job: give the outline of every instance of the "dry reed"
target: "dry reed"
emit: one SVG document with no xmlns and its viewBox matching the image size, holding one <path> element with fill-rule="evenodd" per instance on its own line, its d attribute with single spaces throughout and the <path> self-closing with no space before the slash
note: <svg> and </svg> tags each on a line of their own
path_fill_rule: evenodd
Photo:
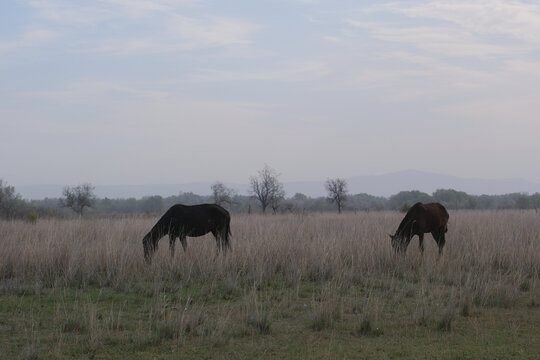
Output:
<svg viewBox="0 0 540 360">
<path fill-rule="evenodd" d="M 438 285 L 450 285 L 461 289 L 459 298 L 469 298 L 479 306 L 510 306 L 521 289 L 537 289 L 540 270 L 540 217 L 534 211 L 452 211 L 443 257 L 439 259 L 430 235 L 426 236 L 426 252 L 421 260 L 416 237 L 411 243 L 405 257 L 397 257 L 393 254 L 387 234 L 394 231 L 403 214 L 391 212 L 350 213 L 342 215 L 332 214 L 282 215 L 271 216 L 249 215 L 232 215 L 232 251 L 226 256 L 216 256 L 215 242 L 211 234 L 201 238 L 188 238 L 187 254 L 179 246 L 172 261 L 168 253 L 168 238 L 163 238 L 151 267 L 143 262 L 141 239 L 157 219 L 140 217 L 108 218 L 48 219 L 32 224 L 20 221 L 0 222 L 0 292 L 37 291 L 45 287 L 84 287 L 92 284 L 124 289 L 167 281 L 183 284 L 198 282 L 224 284 L 225 292 L 232 294 L 240 288 L 259 287 L 278 278 L 289 287 L 304 281 L 330 282 L 340 286 L 373 284 L 373 279 L 393 278 L 410 283 L 420 283 L 431 291 Z M 406 297 L 415 295 L 409 288 Z"/>
</svg>

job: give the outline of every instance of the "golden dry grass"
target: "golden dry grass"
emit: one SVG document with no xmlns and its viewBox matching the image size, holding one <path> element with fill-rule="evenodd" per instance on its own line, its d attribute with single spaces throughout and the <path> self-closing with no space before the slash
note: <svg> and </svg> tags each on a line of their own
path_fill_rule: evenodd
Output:
<svg viewBox="0 0 540 360">
<path fill-rule="evenodd" d="M 190 350 L 194 358 L 211 355 L 216 347 L 229 350 L 231 338 L 242 344 L 245 356 L 258 354 L 255 347 L 241 339 L 270 337 L 275 340 L 267 344 L 268 348 L 277 351 L 271 344 L 299 344 L 324 332 L 339 333 L 341 339 L 364 337 L 373 344 L 385 340 L 392 344 L 396 337 L 425 338 L 440 347 L 445 337 L 430 338 L 433 331 L 462 334 L 465 343 L 476 330 L 478 343 L 478 323 L 490 330 L 483 341 L 507 337 L 514 339 L 520 355 L 528 355 L 527 349 L 540 349 L 538 336 L 521 343 L 517 332 L 506 334 L 505 324 L 522 324 L 529 335 L 538 331 L 526 322 L 538 315 L 540 266 L 540 215 L 533 211 L 460 211 L 451 213 L 444 256 L 438 258 L 436 245 L 429 234 L 425 238 L 426 251 L 421 259 L 417 238 L 413 239 L 405 257 L 394 256 L 387 233 L 395 230 L 404 214 L 392 212 L 260 216 L 256 215 L 232 215 L 232 253 L 217 256 L 214 237 L 188 238 L 188 253 L 178 246 L 176 256 L 171 261 L 168 250 L 168 238 L 163 238 L 151 266 L 143 261 L 142 237 L 158 219 L 141 217 L 59 219 L 41 220 L 34 224 L 18 221 L 0 222 L 0 295 L 5 300 L 4 319 L 0 319 L 0 334 L 8 335 L 5 345 L 13 354 L 23 351 L 30 357 L 36 354 L 62 358 L 71 351 L 75 358 L 86 352 L 106 358 L 120 348 L 127 352 L 122 356 L 164 348 Z M 278 354 L 288 357 L 326 357 L 307 346 Z M 399 353 L 397 345 L 371 354 L 383 358 Z M 338 352 L 344 356 L 353 348 L 338 341 L 327 346 L 341 346 Z M 413 344 L 406 354 L 414 357 L 418 350 Z M 34 334 L 23 341 L 8 337 Z M 505 347 L 496 348 L 491 355 L 504 354 Z M 459 348 L 449 347 L 449 355 L 459 354 Z M 73 340 L 83 337 L 91 340 L 83 343 Z M 65 334 L 77 335 L 66 340 Z M 20 312 L 25 305 L 30 312 Z M 47 310 L 37 310 L 37 304 Z"/>
<path fill-rule="evenodd" d="M 78 285 L 94 282 L 101 285 L 121 286 L 157 276 L 167 279 L 243 277 L 259 283 L 280 273 L 289 281 L 310 280 L 353 281 L 366 277 L 402 271 L 422 265 L 422 269 L 451 282 L 487 280 L 507 281 L 518 285 L 527 278 L 529 282 L 537 282 L 540 264 L 540 216 L 532 211 L 461 211 L 452 213 L 443 257 L 438 259 L 431 236 L 426 236 L 426 252 L 421 262 L 416 237 L 412 241 L 405 258 L 396 258 L 392 252 L 387 234 L 394 231 L 402 215 L 391 212 L 377 212 L 340 215 L 334 214 L 282 215 L 275 216 L 235 215 L 232 219 L 232 251 L 225 257 L 215 256 L 215 241 L 211 235 L 199 238 L 188 238 L 188 251 L 186 255 L 178 245 L 173 262 L 169 258 L 167 237 L 163 238 L 152 265 L 148 267 L 143 262 L 141 239 L 157 219 L 139 217 L 79 219 L 67 220 L 59 219 L 43 220 L 34 225 L 18 221 L 0 223 L 0 246 L 3 255 L 0 264 L 0 280 L 17 279 L 23 282 L 41 282 L 45 287 Z"/>
</svg>

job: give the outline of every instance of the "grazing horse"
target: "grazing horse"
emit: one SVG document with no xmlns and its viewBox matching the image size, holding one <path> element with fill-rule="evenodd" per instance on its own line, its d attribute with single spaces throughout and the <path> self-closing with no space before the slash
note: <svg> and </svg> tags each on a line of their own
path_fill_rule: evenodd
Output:
<svg viewBox="0 0 540 360">
<path fill-rule="evenodd" d="M 411 207 L 400 224 L 395 234 L 390 235 L 392 246 L 396 252 L 405 252 L 408 245 L 414 235 L 418 235 L 419 239 L 419 247 L 422 255 L 424 251 L 424 246 L 423 241 L 424 237 L 424 233 L 431 233 L 439 248 L 439 257 L 442 253 L 445 242 L 445 234 L 447 231 L 447 226 L 449 215 L 444 206 L 439 203 L 435 203 L 423 204 L 419 202 Z"/>
<path fill-rule="evenodd" d="M 217 251 L 219 254 L 220 248 L 225 253 L 230 247 L 229 241 L 230 229 L 230 216 L 229 212 L 220 206 L 215 204 L 205 204 L 189 206 L 180 204 L 176 204 L 171 207 L 158 221 L 148 233 L 144 236 L 143 241 L 144 257 L 147 263 L 151 263 L 151 257 L 158 247 L 158 241 L 165 235 L 169 234 L 169 244 L 171 259 L 174 255 L 175 243 L 177 236 L 185 252 L 187 245 L 186 236 L 195 237 L 202 236 L 210 232 L 215 236 L 217 245 Z"/>
</svg>

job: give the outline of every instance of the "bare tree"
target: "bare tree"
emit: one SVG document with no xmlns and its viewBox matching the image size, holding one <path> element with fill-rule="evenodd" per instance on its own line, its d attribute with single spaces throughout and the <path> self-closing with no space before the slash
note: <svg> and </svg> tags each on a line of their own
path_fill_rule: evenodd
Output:
<svg viewBox="0 0 540 360">
<path fill-rule="evenodd" d="M 333 203 L 337 203 L 336 204 L 338 208 L 338 213 L 341 213 L 344 203 L 347 199 L 347 182 L 343 179 L 337 178 L 335 179 L 328 179 L 325 183 L 325 187 L 328 192 L 328 200 Z"/>
<path fill-rule="evenodd" d="M 284 198 L 285 194 L 282 183 L 278 182 L 279 175 L 276 171 L 265 164 L 264 168 L 258 172 L 258 176 L 250 178 L 252 196 L 257 199 L 260 203 L 263 214 L 265 213 L 268 206 L 271 206 L 275 214 L 279 206 L 280 201 Z"/>
<path fill-rule="evenodd" d="M 236 195 L 234 190 L 227 187 L 222 183 L 220 182 L 216 182 L 211 186 L 212 194 L 213 192 L 214 203 L 220 205 L 224 203 L 230 204 L 231 206 L 233 202 L 232 198 Z"/>
<path fill-rule="evenodd" d="M 85 208 L 88 207 L 93 207 L 95 202 L 96 198 L 93 192 L 94 188 L 90 183 L 86 183 L 73 187 L 64 187 L 63 192 L 64 198 L 60 198 L 60 205 L 64 207 L 68 207 L 78 214 L 82 216 Z"/>
<path fill-rule="evenodd" d="M 285 192 L 284 192 L 282 184 L 279 184 L 280 188 L 279 190 L 278 188 L 270 198 L 270 205 L 272 209 L 274 214 L 276 214 L 282 201 L 285 197 Z"/>
</svg>

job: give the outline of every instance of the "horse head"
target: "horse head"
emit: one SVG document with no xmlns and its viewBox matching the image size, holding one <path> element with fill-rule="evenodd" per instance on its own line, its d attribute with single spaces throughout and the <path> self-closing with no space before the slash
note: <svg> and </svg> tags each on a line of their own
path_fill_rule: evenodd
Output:
<svg viewBox="0 0 540 360">
<path fill-rule="evenodd" d="M 143 241 L 144 257 L 145 261 L 149 264 L 151 263 L 151 258 L 154 251 L 154 246 L 153 242 L 151 238 L 151 234 L 150 233 L 145 236 L 144 237 L 142 243 Z"/>
<path fill-rule="evenodd" d="M 400 253 L 405 251 L 406 247 L 405 245 L 404 247 L 404 240 L 402 236 L 396 234 L 394 235 L 388 234 L 391 239 L 391 243 L 392 247 L 396 253 Z"/>
</svg>

